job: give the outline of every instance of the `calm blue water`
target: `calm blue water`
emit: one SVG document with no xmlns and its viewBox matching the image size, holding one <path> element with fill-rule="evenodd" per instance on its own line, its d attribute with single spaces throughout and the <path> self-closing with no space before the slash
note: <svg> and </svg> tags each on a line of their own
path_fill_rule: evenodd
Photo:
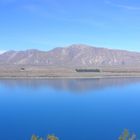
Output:
<svg viewBox="0 0 140 140">
<path fill-rule="evenodd" d="M 46 134 L 54 134 L 58 136 L 62 140 L 117 140 L 120 134 L 124 128 L 128 128 L 131 132 L 135 132 L 139 138 L 140 128 L 140 79 L 136 78 L 122 78 L 118 79 L 101 79 L 57 80 L 0 80 L 0 140 L 30 140 L 31 134 L 36 134 L 40 136 L 46 136 Z"/>
</svg>

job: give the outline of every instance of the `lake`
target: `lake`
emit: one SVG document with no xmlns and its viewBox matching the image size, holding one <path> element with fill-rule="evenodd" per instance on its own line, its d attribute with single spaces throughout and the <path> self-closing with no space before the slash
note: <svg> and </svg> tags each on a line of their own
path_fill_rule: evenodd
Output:
<svg viewBox="0 0 140 140">
<path fill-rule="evenodd" d="M 131 132 L 135 132 L 140 139 L 140 78 L 113 78 L 111 79 L 60 79 L 52 80 L 54 79 L 46 80 L 0 80 L 0 140 L 30 140 L 32 134 L 34 134 L 45 137 L 48 134 L 54 134 L 58 136 L 60 140 L 117 140 L 122 131 L 127 127 Z"/>
</svg>

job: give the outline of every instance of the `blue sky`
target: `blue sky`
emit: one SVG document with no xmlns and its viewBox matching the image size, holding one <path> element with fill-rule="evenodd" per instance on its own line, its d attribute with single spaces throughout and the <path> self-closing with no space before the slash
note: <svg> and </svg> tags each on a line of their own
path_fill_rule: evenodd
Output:
<svg viewBox="0 0 140 140">
<path fill-rule="evenodd" d="M 140 0 L 0 0 L 0 50 L 23 50 L 35 48 L 35 49 L 48 50 L 55 47 L 60 47 L 67 46 L 71 44 L 87 44 L 99 47 L 105 47 L 119 49 L 124 49 L 136 51 L 140 51 Z"/>
</svg>

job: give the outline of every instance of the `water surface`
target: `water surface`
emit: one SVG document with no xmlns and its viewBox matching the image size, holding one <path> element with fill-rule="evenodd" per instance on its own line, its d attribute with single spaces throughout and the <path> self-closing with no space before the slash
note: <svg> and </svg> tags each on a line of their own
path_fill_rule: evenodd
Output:
<svg viewBox="0 0 140 140">
<path fill-rule="evenodd" d="M 115 79 L 79 79 L 71 80 L 73 79 L 41 80 L 0 80 L 0 139 L 5 140 L 30 140 L 31 134 L 36 134 L 40 136 L 46 136 L 46 134 L 55 134 L 62 140 L 86 140 L 90 139 L 95 140 L 101 140 L 105 139 L 110 140 L 117 140 L 120 134 L 124 128 L 128 128 L 131 131 L 139 134 L 140 130 L 140 78 L 117 78 Z"/>
</svg>

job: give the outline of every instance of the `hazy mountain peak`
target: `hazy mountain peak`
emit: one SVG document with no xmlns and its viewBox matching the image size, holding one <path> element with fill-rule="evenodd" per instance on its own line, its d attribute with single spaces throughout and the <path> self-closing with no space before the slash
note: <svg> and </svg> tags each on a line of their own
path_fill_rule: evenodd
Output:
<svg viewBox="0 0 140 140">
<path fill-rule="evenodd" d="M 91 46 L 83 44 L 73 44 L 67 47 L 69 48 L 73 48 L 82 49 L 91 48 Z"/>
<path fill-rule="evenodd" d="M 7 51 L 3 52 L 5 53 L 0 54 L 1 55 L 6 55 L 7 53 L 7 55 L 10 54 L 12 54 L 18 52 L 14 50 L 11 50 Z"/>
<path fill-rule="evenodd" d="M 29 49 L 25 51 L 28 52 L 33 52 L 31 53 L 35 52 L 39 52 L 41 50 L 35 49 Z"/>
</svg>

